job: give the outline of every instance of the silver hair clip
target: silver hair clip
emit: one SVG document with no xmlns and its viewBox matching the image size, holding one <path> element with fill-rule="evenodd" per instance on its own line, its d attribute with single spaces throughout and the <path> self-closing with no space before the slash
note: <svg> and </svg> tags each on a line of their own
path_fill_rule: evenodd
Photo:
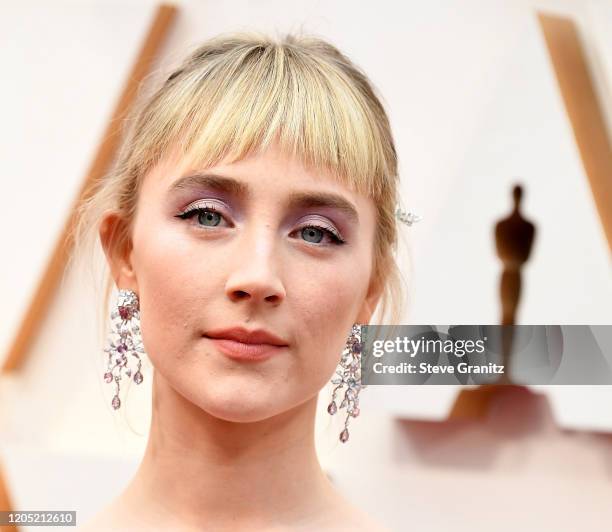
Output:
<svg viewBox="0 0 612 532">
<path fill-rule="evenodd" d="M 420 216 L 411 212 L 406 211 L 397 206 L 396 208 L 395 215 L 398 220 L 407 225 L 410 226 L 422 219 L 422 216 Z"/>
</svg>

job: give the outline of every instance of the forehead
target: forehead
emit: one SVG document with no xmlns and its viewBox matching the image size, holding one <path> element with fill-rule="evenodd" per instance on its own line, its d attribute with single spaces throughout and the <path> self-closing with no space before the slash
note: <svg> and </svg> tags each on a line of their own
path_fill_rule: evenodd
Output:
<svg viewBox="0 0 612 532">
<path fill-rule="evenodd" d="M 264 150 L 237 161 L 223 160 L 209 168 L 198 168 L 194 162 L 194 158 L 183 154 L 177 149 L 172 150 L 145 178 L 141 192 L 146 195 L 151 193 L 155 194 L 170 195 L 192 190 L 215 190 L 247 200 L 256 200 L 281 201 L 290 205 L 313 207 L 330 207 L 342 211 L 344 215 L 358 223 L 360 219 L 369 221 L 376 215 L 372 200 L 355 191 L 329 171 L 304 165 L 300 160 L 283 152 L 274 144 Z"/>
</svg>

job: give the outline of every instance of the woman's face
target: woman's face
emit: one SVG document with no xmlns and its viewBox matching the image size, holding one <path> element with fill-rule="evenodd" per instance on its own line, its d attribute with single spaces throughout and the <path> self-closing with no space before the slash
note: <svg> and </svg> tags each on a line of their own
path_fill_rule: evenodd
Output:
<svg viewBox="0 0 612 532">
<path fill-rule="evenodd" d="M 101 235 L 117 286 L 134 290 L 140 298 L 141 327 L 144 347 L 157 372 L 180 394 L 213 416 L 230 421 L 258 421 L 290 409 L 315 396 L 335 371 L 353 322 L 368 323 L 380 295 L 370 284 L 375 226 L 375 207 L 371 199 L 355 194 L 323 172 L 305 168 L 298 160 L 286 157 L 274 145 L 264 153 L 230 164 L 221 164 L 204 170 L 193 168 L 187 160 L 170 155 L 143 179 L 133 226 L 131 250 L 124 257 L 110 251 L 104 236 L 108 225 L 118 221 L 111 216 L 102 224 Z M 268 349 L 267 356 L 259 359 L 242 359 L 223 349 L 234 343 L 213 340 L 208 333 L 235 327 L 267 330 L 287 345 Z"/>
</svg>

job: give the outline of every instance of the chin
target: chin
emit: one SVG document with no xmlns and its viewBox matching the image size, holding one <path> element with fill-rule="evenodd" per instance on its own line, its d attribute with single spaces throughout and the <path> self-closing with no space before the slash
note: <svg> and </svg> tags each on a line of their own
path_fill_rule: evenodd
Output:
<svg viewBox="0 0 612 532">
<path fill-rule="evenodd" d="M 257 422 L 271 417 L 285 410 L 278 400 L 278 394 L 270 394 L 270 390 L 247 390 L 246 386 L 241 388 L 236 386 L 228 387 L 224 386 L 223 389 L 207 390 L 204 395 L 201 389 L 194 393 L 182 394 L 196 406 L 213 417 L 230 422 L 243 423 Z"/>
<path fill-rule="evenodd" d="M 273 409 L 271 405 L 267 404 L 255 405 L 247 405 L 242 401 L 215 401 L 202 405 L 202 409 L 215 418 L 234 423 L 252 423 L 261 421 L 269 418 L 279 413 L 278 409 Z"/>
<path fill-rule="evenodd" d="M 234 410 L 221 408 L 209 408 L 211 409 L 206 409 L 208 414 L 220 420 L 232 423 L 254 423 L 262 421 L 271 417 L 274 415 L 268 411 L 246 412 L 238 410 Z"/>
</svg>

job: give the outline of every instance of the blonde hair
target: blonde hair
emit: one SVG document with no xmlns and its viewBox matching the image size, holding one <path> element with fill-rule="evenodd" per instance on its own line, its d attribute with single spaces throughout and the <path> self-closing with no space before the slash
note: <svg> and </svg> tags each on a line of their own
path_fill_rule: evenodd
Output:
<svg viewBox="0 0 612 532">
<path fill-rule="evenodd" d="M 231 162 L 239 160 L 275 141 L 288 153 L 296 156 L 306 165 L 325 169 L 346 186 L 371 198 L 376 205 L 377 223 L 373 259 L 373 279 L 383 289 L 378 307 L 382 318 L 397 323 L 402 311 L 402 278 L 394 256 L 397 250 L 398 231 L 395 209 L 398 199 L 398 179 L 397 156 L 388 118 L 382 105 L 366 75 L 334 46 L 318 37 L 287 35 L 277 40 L 255 31 L 219 35 L 199 45 L 161 86 L 136 106 L 126 122 L 125 138 L 113 169 L 95 183 L 90 194 L 81 204 L 75 229 L 75 255 L 82 254 L 97 242 L 99 224 L 105 212 L 114 210 L 126 221 L 125 230 L 117 236 L 118 245 L 128 245 L 142 178 L 176 145 L 200 168 L 212 166 L 226 158 Z M 109 274 L 106 278 L 104 301 L 105 315 L 113 282 Z"/>
</svg>

